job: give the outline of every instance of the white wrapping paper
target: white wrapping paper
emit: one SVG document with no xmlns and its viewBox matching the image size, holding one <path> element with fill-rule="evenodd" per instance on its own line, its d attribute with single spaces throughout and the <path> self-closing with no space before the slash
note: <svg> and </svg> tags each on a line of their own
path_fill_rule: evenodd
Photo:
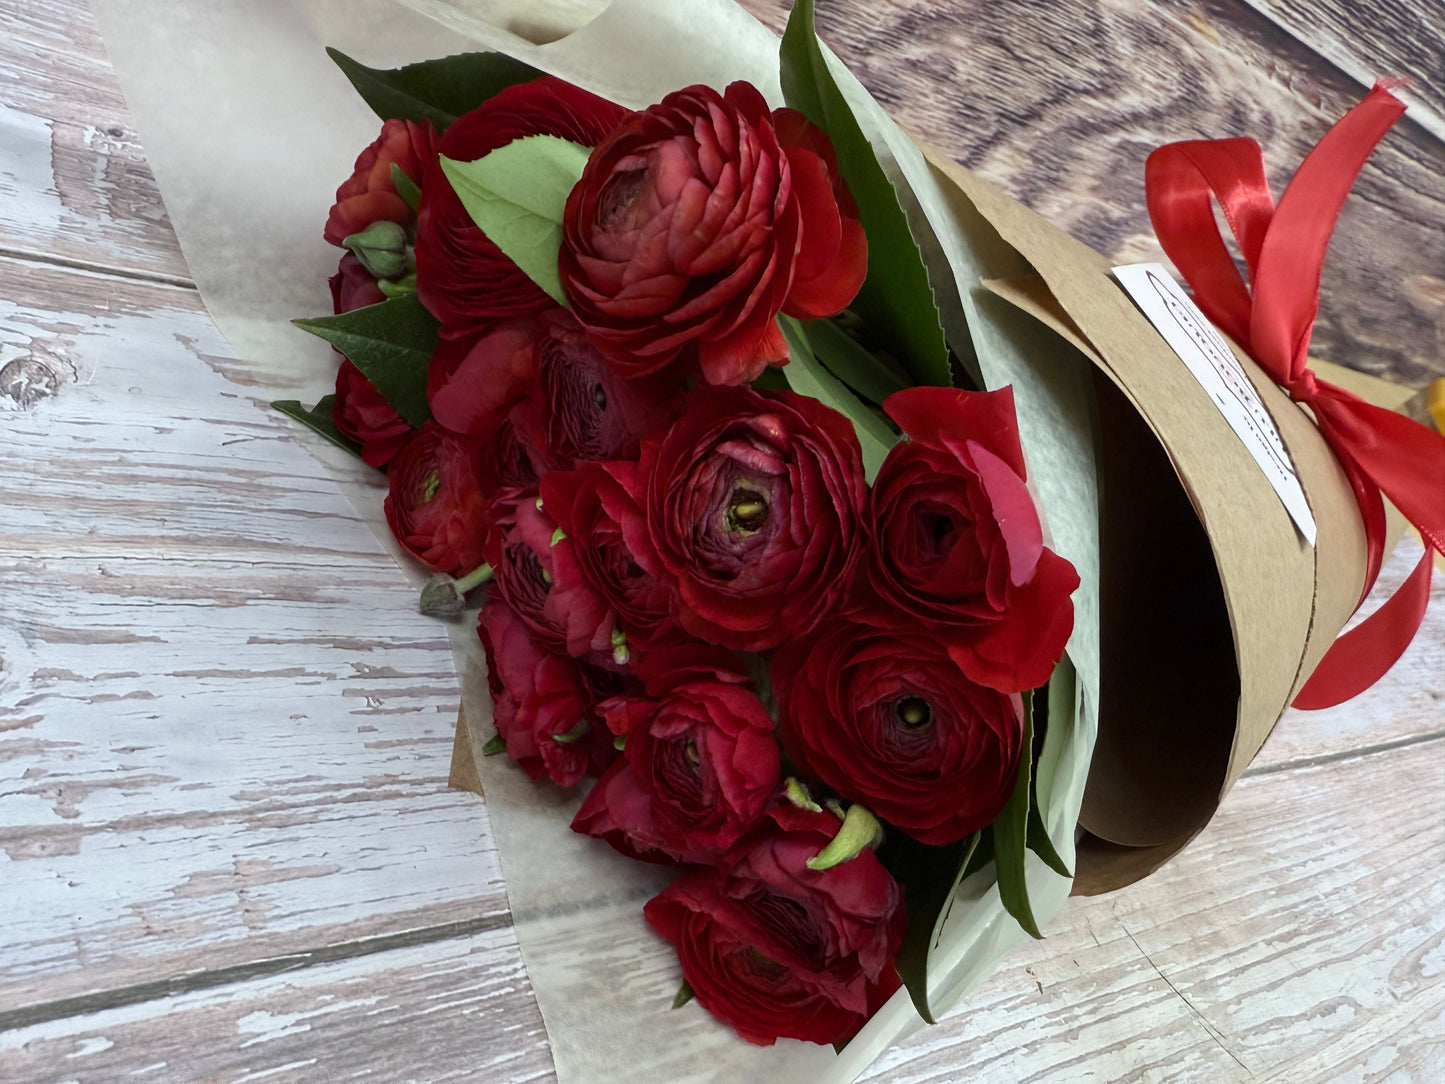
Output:
<svg viewBox="0 0 1445 1084">
<path fill-rule="evenodd" d="M 329 44 L 373 67 L 391 67 L 467 49 L 495 48 L 628 106 L 643 107 L 682 85 L 747 79 L 780 105 L 776 37 L 728 0 L 549 0 L 486 0 L 468 5 L 426 0 L 191 1 L 95 0 L 100 26 L 189 264 L 211 314 L 267 397 L 314 401 L 332 388 L 336 361 L 328 346 L 290 326 L 291 317 L 330 311 L 325 282 L 338 257 L 320 236 L 334 193 L 379 124 L 322 50 Z M 641 1080 L 852 1080 L 889 1045 L 922 1025 L 902 990 L 842 1053 L 785 1039 L 772 1048 L 754 1048 L 698 1007 L 669 1010 L 681 976 L 672 949 L 645 926 L 640 907 L 672 874 L 631 860 L 567 828 L 581 794 L 537 784 L 499 758 L 479 758 L 478 768 L 504 870 L 519 943 L 547 1027 L 559 1079 L 594 1084 Z M 910 220 L 922 232 L 949 338 L 961 355 L 974 355 L 986 387 L 1013 384 L 1031 476 L 1055 547 L 1082 575 L 1069 656 L 1078 675 L 1073 726 L 1061 719 L 1038 787 L 1047 825 L 1064 859 L 1072 862 L 1073 835 L 1094 738 L 1093 706 L 1098 703 L 1098 544 L 1092 412 L 1086 361 L 977 286 L 979 278 L 1016 275 L 1022 262 L 936 173 L 851 76 L 830 56 L 834 70 L 886 168 L 905 188 Z M 948 1006 L 988 976 L 999 956 L 1026 936 L 1002 908 L 990 870 L 963 885 L 937 952 L 930 985 L 936 1005 Z M 493 732 L 481 650 L 470 623 L 452 630 L 473 750 L 480 750 Z M 318 443 L 318 452 L 361 514 L 396 553 L 381 516 L 377 474 Z M 1029 854 L 1028 879 L 1040 923 L 1060 908 L 1071 885 Z M 507 1041 L 504 1036 L 477 1035 L 478 1045 Z M 419 567 L 398 557 L 415 578 Z"/>
</svg>

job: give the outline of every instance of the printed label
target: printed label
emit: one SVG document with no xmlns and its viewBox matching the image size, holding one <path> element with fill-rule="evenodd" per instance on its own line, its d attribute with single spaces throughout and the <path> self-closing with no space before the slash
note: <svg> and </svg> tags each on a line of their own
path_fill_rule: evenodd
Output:
<svg viewBox="0 0 1445 1084">
<path fill-rule="evenodd" d="M 1316 526 L 1294 467 L 1275 424 L 1222 334 L 1213 326 L 1160 263 L 1147 263 L 1113 267 L 1115 278 L 1200 383 L 1261 468 L 1305 540 L 1313 547 L 1316 540 Z"/>
</svg>

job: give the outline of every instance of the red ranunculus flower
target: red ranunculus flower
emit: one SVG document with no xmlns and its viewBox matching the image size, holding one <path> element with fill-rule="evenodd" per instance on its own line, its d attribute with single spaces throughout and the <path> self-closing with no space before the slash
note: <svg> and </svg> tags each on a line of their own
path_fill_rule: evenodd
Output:
<svg viewBox="0 0 1445 1084">
<path fill-rule="evenodd" d="M 543 314 L 544 331 L 537 344 L 537 378 L 532 394 L 537 419 L 545 435 L 549 458 L 562 468 L 587 460 L 636 460 L 642 436 L 670 423 L 679 413 L 682 384 L 662 374 L 631 380 L 621 378 L 589 341 L 573 317 L 561 308 Z"/>
<path fill-rule="evenodd" d="M 759 817 L 779 786 L 780 758 L 772 720 L 735 657 L 719 649 L 689 643 L 648 656 L 641 668 L 648 674 L 644 697 L 617 697 L 598 706 L 610 729 L 625 739 L 624 756 L 610 768 L 586 798 L 572 823 L 573 830 L 606 840 L 623 854 L 644 859 L 696 863 L 714 863 Z"/>
<path fill-rule="evenodd" d="M 343 360 L 337 374 L 333 412 L 334 421 L 340 433 L 361 445 L 361 458 L 371 467 L 385 467 L 409 439 L 414 430 L 351 361 Z"/>
<path fill-rule="evenodd" d="M 489 597 L 506 603 L 541 646 L 552 653 L 567 653 L 566 629 L 553 616 L 547 605 L 553 582 L 552 548 L 557 526 L 534 491 L 524 491 L 495 501 L 487 517 L 485 557 L 495 573 L 488 589 Z"/>
<path fill-rule="evenodd" d="M 341 433 L 361 445 L 361 458 L 373 467 L 384 467 L 407 440 L 413 429 L 351 361 L 344 359 L 337 373 L 333 418 Z M 342 256 L 337 272 L 329 281 L 335 312 L 339 314 L 386 300 L 374 278 L 351 251 Z"/>
<path fill-rule="evenodd" d="M 525 397 L 534 383 L 539 322 L 533 315 L 504 320 L 478 336 L 464 339 L 441 340 L 432 357 L 428 373 L 427 396 L 433 416 L 452 431 L 483 437 L 494 429 L 500 417 Z"/>
<path fill-rule="evenodd" d="M 542 311 L 555 303 L 519 269 L 478 229 L 438 166 L 426 177 L 418 216 L 416 252 L 418 298 L 442 323 L 442 337 L 468 336 L 500 319 Z M 545 133 L 591 147 L 628 114 L 625 109 L 555 78 L 544 77 L 505 89 L 452 124 L 441 139 L 440 154 L 459 162 L 477 159 L 519 138 Z"/>
<path fill-rule="evenodd" d="M 875 535 L 862 593 L 876 595 L 884 610 L 899 610 L 918 617 L 947 643 L 950 655 L 972 680 L 1007 693 L 1043 685 L 1061 655 L 1074 623 L 1071 594 L 1081 582 L 1071 563 L 1043 546 L 1040 521 L 1028 488 L 1011 387 L 987 394 L 921 386 L 893 394 L 883 406 L 910 439 L 893 447 L 873 483 L 870 508 Z"/>
<path fill-rule="evenodd" d="M 416 431 L 391 462 L 388 471 L 390 489 L 383 508 L 391 530 L 403 548 L 436 571 L 459 577 L 472 571 L 483 562 L 483 532 L 488 505 L 480 486 L 478 475 L 478 444 L 473 440 L 453 433 L 433 421 Z"/>
<path fill-rule="evenodd" d="M 676 587 L 678 620 L 690 634 L 738 650 L 763 651 L 810 631 L 837 605 L 861 548 L 866 490 L 858 441 L 849 420 L 813 399 L 788 392 L 766 393 L 742 387 L 697 389 L 688 396 L 685 413 L 664 436 L 645 442 L 640 465 L 650 537 L 664 572 Z"/>
<path fill-rule="evenodd" d="M 580 463 L 574 471 L 550 471 L 540 483 L 544 505 L 564 534 L 551 549 L 553 585 L 547 603 L 554 621 L 566 627 L 568 653 L 579 656 L 592 652 L 616 652 L 625 660 L 682 635 L 671 615 L 672 589 L 658 574 L 660 568 L 647 531 L 646 517 L 635 495 L 640 487 L 636 464 L 622 461 Z"/>
<path fill-rule="evenodd" d="M 436 162 L 439 138 L 430 121 L 388 119 L 383 122 L 380 136 L 356 158 L 353 175 L 339 187 L 323 233 L 327 241 L 339 246 L 347 236 L 362 231 L 375 222 L 385 220 L 409 227 L 415 219 L 414 212 L 396 191 L 390 167 L 395 163 L 415 184 L 422 185 L 425 172 Z"/>
<path fill-rule="evenodd" d="M 900 888 L 869 849 L 830 870 L 810 871 L 804 864 L 829 842 L 841 823 L 832 813 L 804 811 L 781 803 L 723 859 L 721 866 L 693 873 L 672 884 L 643 909 L 648 922 L 677 947 L 684 976 L 701 1004 L 751 1042 L 768 1046 L 781 1036 L 826 1044 L 850 1038 L 901 984 L 893 963 L 906 926 Z"/>
<path fill-rule="evenodd" d="M 616 756 L 612 735 L 593 715 L 587 689 L 576 660 L 553 654 L 537 643 L 525 622 L 500 600 L 490 600 L 481 611 L 478 630 L 485 652 L 496 727 L 506 744 L 507 752 L 534 780 L 545 775 L 562 786 L 570 786 L 589 774 L 599 774 Z"/>
<path fill-rule="evenodd" d="M 625 377 L 656 371 L 671 363 L 686 347 L 695 346 L 704 378 L 712 384 L 744 384 L 787 357 L 787 348 L 773 318 L 780 312 L 809 319 L 838 312 L 852 300 L 866 276 L 867 243 L 826 136 L 793 110 L 770 111 L 752 85 L 735 82 L 721 95 L 701 84 L 670 94 L 659 104 L 630 117 L 597 146 L 567 202 L 559 269 L 574 315 Z"/>
<path fill-rule="evenodd" d="M 1024 735 L 1021 699 L 971 682 L 952 662 L 937 638 L 927 631 L 906 627 L 906 618 L 895 631 L 838 619 L 805 644 L 789 644 L 774 657 L 772 672 L 785 751 L 808 772 L 850 800 L 860 802 L 906 834 L 926 844 L 942 845 L 957 840 L 992 822 L 1010 798 L 1017 776 Z"/>
<path fill-rule="evenodd" d="M 375 278 L 352 252 L 344 253 L 339 263 L 337 273 L 328 280 L 333 300 L 334 312 L 339 314 L 382 302 L 386 299 Z"/>
</svg>

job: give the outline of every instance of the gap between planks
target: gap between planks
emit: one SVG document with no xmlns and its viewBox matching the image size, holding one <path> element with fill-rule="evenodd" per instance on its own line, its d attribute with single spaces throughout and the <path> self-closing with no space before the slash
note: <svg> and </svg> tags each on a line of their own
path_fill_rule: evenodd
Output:
<svg viewBox="0 0 1445 1084">
<path fill-rule="evenodd" d="M 354 940 L 229 967 L 213 969 L 71 997 L 0 1012 L 0 1032 L 247 981 L 334 962 L 470 936 L 513 924 L 510 912 L 431 926 L 396 933 Z M 1423 744 L 1445 740 L 1445 728 L 1355 749 L 1294 759 L 1245 771 L 1244 779 L 1313 768 L 1330 763 L 1367 757 Z"/>
<path fill-rule="evenodd" d="M 90 274 L 173 287 L 194 293 L 198 290 L 195 282 L 190 278 L 72 258 L 10 246 L 0 245 L 0 258 L 10 258 L 20 262 L 42 265 L 84 272 Z"/>
<path fill-rule="evenodd" d="M 232 984 L 348 959 L 471 936 L 513 924 L 510 913 L 458 921 L 340 943 L 229 967 L 206 970 L 28 1006 L 16 1010 L 0 1011 L 0 1032 Z"/>
</svg>

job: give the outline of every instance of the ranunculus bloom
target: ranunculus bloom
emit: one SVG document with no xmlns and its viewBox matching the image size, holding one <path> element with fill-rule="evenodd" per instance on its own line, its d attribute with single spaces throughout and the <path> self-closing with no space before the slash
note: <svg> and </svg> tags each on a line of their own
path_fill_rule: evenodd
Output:
<svg viewBox="0 0 1445 1084">
<path fill-rule="evenodd" d="M 674 420 L 683 388 L 679 382 L 662 375 L 630 380 L 621 378 L 589 341 L 572 316 L 561 308 L 543 314 L 544 332 L 539 339 L 533 399 L 551 461 L 564 468 L 586 460 L 636 460 L 642 437 Z"/>
<path fill-rule="evenodd" d="M 684 628 L 693 635 L 737 650 L 762 651 L 810 631 L 838 604 L 861 547 L 866 490 L 858 441 L 850 421 L 816 400 L 788 392 L 766 394 L 742 387 L 697 389 L 688 396 L 685 413 L 662 438 L 648 438 L 640 460 L 649 533 L 662 568 L 677 590 L 677 615 Z"/>
<path fill-rule="evenodd" d="M 341 434 L 361 445 L 361 458 L 371 467 L 384 467 L 405 444 L 413 432 L 411 427 L 351 361 L 343 360 L 337 374 L 332 418 Z"/>
<path fill-rule="evenodd" d="M 702 870 L 672 884 L 643 908 L 647 921 L 677 948 L 684 976 L 701 1004 L 753 1043 L 770 1046 L 780 1036 L 827 1044 L 849 1039 L 901 984 L 893 964 L 906 924 L 899 886 L 869 849 L 827 871 L 809 871 L 805 863 L 829 842 L 841 823 L 832 813 L 804 811 L 781 803 L 714 868 Z"/>
<path fill-rule="evenodd" d="M 838 619 L 805 644 L 789 644 L 774 657 L 772 673 L 785 751 L 805 770 L 848 799 L 861 803 L 906 834 L 924 843 L 942 846 L 992 823 L 1015 788 L 1024 735 L 1021 696 L 1001 693 L 970 681 L 951 661 L 944 647 L 927 631 L 907 627 L 906 618 L 893 630 Z"/>
<path fill-rule="evenodd" d="M 884 610 L 904 611 L 922 621 L 947 643 L 950 655 L 972 680 L 1007 693 L 1043 685 L 1063 651 L 1074 623 L 1071 594 L 1081 582 L 1071 563 L 1043 546 L 1040 521 L 1028 488 L 1011 387 L 987 394 L 921 386 L 891 395 L 883 407 L 910 438 L 892 448 L 874 481 L 870 500 L 874 539 L 864 579 L 864 593 L 874 593 Z"/>
<path fill-rule="evenodd" d="M 488 506 L 478 480 L 478 445 L 474 440 L 452 433 L 433 421 L 415 432 L 388 466 L 389 490 L 383 508 L 392 532 L 405 550 L 438 572 L 460 577 L 472 571 L 483 562 L 483 529 Z"/>
<path fill-rule="evenodd" d="M 507 754 L 535 779 L 546 776 L 562 786 L 571 786 L 587 775 L 600 773 L 616 756 L 611 732 L 593 716 L 590 698 L 576 660 L 551 653 L 536 642 L 526 624 L 502 600 L 490 600 L 481 611 L 478 630 L 485 652 L 495 725 L 506 744 Z"/>
<path fill-rule="evenodd" d="M 704 379 L 713 384 L 741 384 L 754 379 L 769 364 L 784 364 L 788 351 L 774 320 L 779 311 L 807 319 L 838 313 L 854 298 L 866 275 L 867 243 L 825 135 L 794 110 L 770 111 L 752 85 L 735 82 L 721 95 L 700 84 L 669 95 L 659 104 L 630 117 L 597 146 L 567 202 L 559 270 L 574 315 L 625 377 L 659 370 L 695 344 Z"/>
<path fill-rule="evenodd" d="M 474 223 L 438 166 L 426 177 L 418 215 L 416 251 L 418 297 L 442 324 L 442 337 L 468 336 L 500 319 L 542 311 L 556 304 L 498 249 Z M 507 88 L 449 126 L 440 143 L 440 154 L 457 161 L 473 161 L 517 139 L 543 133 L 591 147 L 628 114 L 625 109 L 553 77 L 544 77 Z"/>
<path fill-rule="evenodd" d="M 534 493 L 525 491 L 495 502 L 487 517 L 485 557 L 495 573 L 488 589 L 489 597 L 504 601 L 546 650 L 559 654 L 567 653 L 566 629 L 553 616 L 547 605 L 553 582 L 552 546 L 557 526 Z"/>
<path fill-rule="evenodd" d="M 339 247 L 347 236 L 361 231 L 376 221 L 389 220 L 408 228 L 416 218 L 411 208 L 397 193 L 391 171 L 394 163 L 416 184 L 422 185 L 424 175 L 436 160 L 439 137 L 429 120 L 418 122 L 393 118 L 384 121 L 379 137 L 357 157 L 352 176 L 339 187 L 323 233 L 327 241 Z"/>
<path fill-rule="evenodd" d="M 537 317 L 527 316 L 506 320 L 474 338 L 442 340 L 433 354 L 428 373 L 427 395 L 433 417 L 453 431 L 475 436 L 487 435 L 497 424 L 499 418 L 526 395 L 534 382 L 536 366 L 536 347 L 540 329 Z"/>
<path fill-rule="evenodd" d="M 442 340 L 433 356 L 428 377 L 428 397 L 434 417 L 453 430 L 478 436 L 490 432 L 503 414 L 525 399 L 524 411 L 511 416 L 526 442 L 535 443 L 548 467 L 567 468 L 579 460 L 636 459 L 641 437 L 675 418 L 682 385 L 662 375 L 629 382 L 619 377 L 589 342 L 568 311 L 555 307 L 538 314 L 508 319 L 472 339 Z"/>
<path fill-rule="evenodd" d="M 568 653 L 612 652 L 615 636 L 625 659 L 682 635 L 671 615 L 672 589 L 659 575 L 660 567 L 648 536 L 646 517 L 635 495 L 641 489 L 636 464 L 622 461 L 580 463 L 574 471 L 551 471 L 540 482 L 544 505 L 564 534 L 552 548 L 553 587 L 547 603 L 555 620 L 566 628 Z"/>
<path fill-rule="evenodd" d="M 333 300 L 334 312 L 340 314 L 382 302 L 386 299 L 375 278 L 354 254 L 348 251 L 341 257 L 337 273 L 328 280 Z"/>
<path fill-rule="evenodd" d="M 351 361 L 343 360 L 337 375 L 332 418 L 342 434 L 361 445 L 361 458 L 373 467 L 384 467 L 407 440 L 413 429 Z M 353 253 L 347 252 L 342 256 L 337 272 L 329 281 L 335 312 L 339 314 L 386 300 L 375 280 Z"/>
<path fill-rule="evenodd" d="M 773 721 L 737 662 L 726 652 L 700 645 L 686 645 L 648 656 L 645 697 L 617 697 L 598 706 L 611 731 L 625 738 L 624 756 L 610 768 L 585 799 L 572 824 L 573 830 L 605 840 L 631 857 L 698 863 L 715 862 L 759 817 L 779 786 L 780 760 Z"/>
</svg>

